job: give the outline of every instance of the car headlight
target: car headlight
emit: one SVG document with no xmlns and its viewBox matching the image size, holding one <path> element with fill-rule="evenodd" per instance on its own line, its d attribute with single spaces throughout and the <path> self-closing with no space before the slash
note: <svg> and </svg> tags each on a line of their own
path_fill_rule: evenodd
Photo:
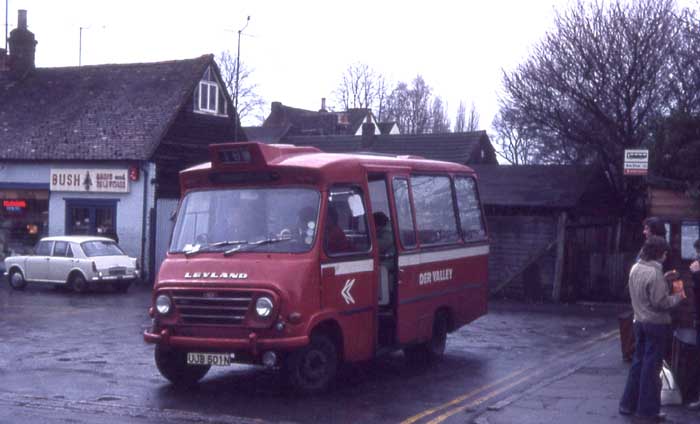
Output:
<svg viewBox="0 0 700 424">
<path fill-rule="evenodd" d="M 172 303 L 170 297 L 166 295 L 159 295 L 156 299 L 156 308 L 159 314 L 165 315 L 169 313 L 171 309 Z"/>
<path fill-rule="evenodd" d="M 258 316 L 264 318 L 268 317 L 271 313 L 273 308 L 273 303 L 271 299 L 267 297 L 259 297 L 256 302 L 256 312 Z"/>
</svg>

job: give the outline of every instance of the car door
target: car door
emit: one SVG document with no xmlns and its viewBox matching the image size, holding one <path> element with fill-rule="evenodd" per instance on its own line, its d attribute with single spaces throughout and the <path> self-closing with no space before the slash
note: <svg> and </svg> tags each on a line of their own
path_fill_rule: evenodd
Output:
<svg viewBox="0 0 700 424">
<path fill-rule="evenodd" d="M 74 261 L 72 250 L 69 242 L 63 241 L 56 241 L 53 250 L 53 254 L 49 262 L 49 273 L 48 278 L 51 282 L 62 283 L 66 283 L 68 275 L 74 264 L 75 260 Z"/>
<path fill-rule="evenodd" d="M 48 277 L 50 260 L 53 247 L 54 241 L 42 240 L 37 245 L 34 255 L 28 257 L 26 262 L 25 277 L 27 281 L 47 281 Z"/>
</svg>

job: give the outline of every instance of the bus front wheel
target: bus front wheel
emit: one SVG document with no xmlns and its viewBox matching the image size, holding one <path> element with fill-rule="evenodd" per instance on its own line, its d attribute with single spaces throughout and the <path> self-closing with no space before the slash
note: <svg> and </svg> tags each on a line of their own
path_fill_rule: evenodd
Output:
<svg viewBox="0 0 700 424">
<path fill-rule="evenodd" d="M 323 334 L 317 334 L 312 336 L 311 341 L 308 345 L 291 353 L 288 358 L 287 363 L 287 374 L 291 384 L 297 391 L 308 394 L 318 393 L 324 391 L 329 385 L 335 377 L 338 365 L 338 355 L 336 346 L 330 337 Z"/>
<path fill-rule="evenodd" d="M 155 362 L 160 373 L 174 385 L 180 387 L 188 387 L 194 385 L 206 375 L 211 366 L 194 365 L 187 365 L 187 356 L 186 352 L 173 349 L 166 349 L 157 345 L 155 351 Z"/>
</svg>

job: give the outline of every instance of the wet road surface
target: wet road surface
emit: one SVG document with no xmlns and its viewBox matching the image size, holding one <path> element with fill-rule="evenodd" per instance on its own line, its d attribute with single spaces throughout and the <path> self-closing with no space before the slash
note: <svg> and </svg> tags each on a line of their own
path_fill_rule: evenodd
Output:
<svg viewBox="0 0 700 424">
<path fill-rule="evenodd" d="M 153 347 L 142 342 L 142 331 L 151 324 L 147 314 L 150 292 L 146 286 L 135 286 L 125 295 L 104 291 L 81 295 L 38 285 L 29 285 L 25 291 L 12 291 L 4 281 L 0 286 L 0 423 L 148 423 L 171 422 L 180 423 L 318 422 L 323 423 L 434 423 L 469 422 L 472 415 L 528 387 L 545 382 L 582 364 L 595 355 L 598 344 L 616 336 L 618 307 L 593 305 L 528 305 L 499 301 L 491 302 L 488 315 L 450 335 L 444 361 L 420 368 L 409 365 L 400 353 L 366 363 L 343 367 L 338 380 L 328 393 L 313 397 L 297 396 L 287 388 L 281 376 L 256 367 L 242 366 L 212 370 L 197 387 L 187 390 L 176 390 L 159 374 L 153 362 Z"/>
</svg>

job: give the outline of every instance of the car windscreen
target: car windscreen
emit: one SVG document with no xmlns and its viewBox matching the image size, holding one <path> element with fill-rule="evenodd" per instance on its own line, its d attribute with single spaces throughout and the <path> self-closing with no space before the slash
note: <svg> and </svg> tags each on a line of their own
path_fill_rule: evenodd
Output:
<svg viewBox="0 0 700 424">
<path fill-rule="evenodd" d="M 310 250 L 316 237 L 320 193 L 312 188 L 254 188 L 224 189 L 190 192 L 184 198 L 179 209 L 169 252 L 195 253 L 209 251 L 219 251 L 229 253 L 250 251 L 298 253 Z"/>
<path fill-rule="evenodd" d="M 93 240 L 95 241 L 87 241 L 80 244 L 84 252 L 87 257 L 106 256 L 126 255 L 117 244 L 113 242 L 107 241 Z"/>
</svg>

